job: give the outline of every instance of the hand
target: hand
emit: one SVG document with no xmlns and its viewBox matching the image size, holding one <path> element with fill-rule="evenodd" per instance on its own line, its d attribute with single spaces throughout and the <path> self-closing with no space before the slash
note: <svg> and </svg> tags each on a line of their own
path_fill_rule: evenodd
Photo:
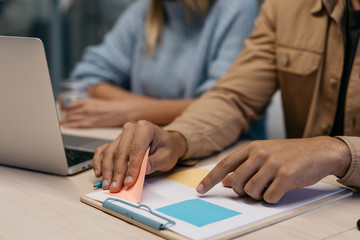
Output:
<svg viewBox="0 0 360 240">
<path fill-rule="evenodd" d="M 61 122 L 62 125 L 66 127 L 77 128 L 100 127 L 109 127 L 120 126 L 126 122 L 137 109 L 131 101 L 123 100 L 104 100 L 93 98 L 86 99 L 68 103 L 66 107 L 66 116 Z"/>
<path fill-rule="evenodd" d="M 316 138 L 253 141 L 241 149 L 231 154 L 220 162 L 201 182 L 197 187 L 197 191 L 202 194 L 205 193 L 221 180 L 226 187 L 231 187 L 238 195 L 243 196 L 247 195 L 256 200 L 264 200 L 269 203 L 275 203 L 279 202 L 285 193 L 293 189 L 308 186 L 316 183 L 326 176 L 334 174 L 339 177 L 344 176 L 350 164 L 350 151 L 345 143 L 339 139 L 330 137 L 314 137 Z"/>
<path fill-rule="evenodd" d="M 93 166 L 96 177 L 102 176 L 102 183 L 103 189 L 110 189 L 110 192 L 119 192 L 123 186 L 132 186 L 138 177 L 142 160 L 147 149 L 150 146 L 147 170 L 147 175 L 156 171 L 167 171 L 173 168 L 180 157 L 184 155 L 186 150 L 186 142 L 183 136 L 176 132 L 168 132 L 149 122 L 142 120 L 136 123 L 130 122 L 125 124 L 123 128 L 123 132 L 112 142 L 108 144 L 100 146 L 95 152 L 93 160 Z"/>
<path fill-rule="evenodd" d="M 170 100 L 156 99 L 148 97 L 133 95 L 126 97 L 128 98 L 118 99 L 107 100 L 103 99 L 91 98 L 68 103 L 65 110 L 66 114 L 65 118 L 60 122 L 63 126 L 74 128 L 97 127 L 109 127 L 120 126 L 129 121 L 147 120 L 159 125 L 166 125 L 173 121 L 188 105 L 194 101 L 193 99 Z"/>
</svg>

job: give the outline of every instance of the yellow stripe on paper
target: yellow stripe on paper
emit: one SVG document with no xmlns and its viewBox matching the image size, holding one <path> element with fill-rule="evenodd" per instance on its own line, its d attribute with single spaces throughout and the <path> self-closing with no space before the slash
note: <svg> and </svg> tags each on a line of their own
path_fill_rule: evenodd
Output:
<svg viewBox="0 0 360 240">
<path fill-rule="evenodd" d="M 193 168 L 191 169 L 190 169 L 182 171 L 167 175 L 165 177 L 174 181 L 185 185 L 194 188 L 198 187 L 197 186 L 200 182 L 210 171 L 211 170 L 199 168 Z"/>
</svg>

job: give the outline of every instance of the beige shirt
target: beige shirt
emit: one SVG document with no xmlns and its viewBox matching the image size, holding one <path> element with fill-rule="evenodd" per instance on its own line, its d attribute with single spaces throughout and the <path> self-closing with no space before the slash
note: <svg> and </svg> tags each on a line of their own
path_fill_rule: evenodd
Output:
<svg viewBox="0 0 360 240">
<path fill-rule="evenodd" d="M 344 44 L 342 30 L 342 22 L 345 6 L 345 0 L 266 0 L 262 6 L 252 34 L 245 43 L 245 47 L 226 75 L 219 80 L 218 84 L 206 93 L 171 124 L 164 128 L 169 131 L 179 131 L 187 140 L 188 148 L 184 159 L 203 157 L 220 150 L 237 140 L 240 133 L 247 131 L 250 123 L 261 118 L 275 91 L 281 89 L 287 134 L 288 138 L 310 137 L 330 134 L 334 122 L 344 58 Z M 344 121 L 344 136 L 339 136 L 349 147 L 351 151 L 351 165 L 347 173 L 340 181 L 344 185 L 360 187 L 360 48 L 358 44 L 347 91 Z"/>
</svg>

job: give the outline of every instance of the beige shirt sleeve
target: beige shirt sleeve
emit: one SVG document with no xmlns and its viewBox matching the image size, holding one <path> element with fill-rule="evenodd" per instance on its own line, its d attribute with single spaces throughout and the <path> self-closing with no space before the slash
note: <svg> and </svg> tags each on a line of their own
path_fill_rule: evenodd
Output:
<svg viewBox="0 0 360 240">
<path fill-rule="evenodd" d="M 188 149 L 183 159 L 196 158 L 205 157 L 214 152 L 221 150 L 235 141 L 241 133 L 248 131 L 249 124 L 261 118 L 272 96 L 277 89 L 275 53 L 275 29 L 271 19 L 274 14 L 270 14 L 270 8 L 265 2 L 255 23 L 254 33 L 245 42 L 244 49 L 225 76 L 221 78 L 215 86 L 196 101 L 190 106 L 172 123 L 164 128 L 169 131 L 176 131 L 182 134 L 186 138 L 188 145 Z"/>
<path fill-rule="evenodd" d="M 277 90 L 279 77 L 276 64 L 276 41 L 280 40 L 275 35 L 277 12 L 284 9 L 282 5 L 278 5 L 279 1 L 271 0 L 266 0 L 262 6 L 252 35 L 245 42 L 244 49 L 231 67 L 226 75 L 220 79 L 215 86 L 187 109 L 172 123 L 164 128 L 169 131 L 176 131 L 182 134 L 186 139 L 188 149 L 183 159 L 191 159 L 204 157 L 216 151 L 220 151 L 225 147 L 236 141 L 240 133 L 248 131 L 249 123 L 258 119 L 261 117 L 273 94 Z M 355 189 L 360 189 L 360 137 L 343 136 L 338 138 L 343 140 L 348 146 L 351 152 L 351 164 L 345 176 L 338 180 L 339 182 Z M 300 127 L 295 124 L 290 128 Z M 283 87 L 282 92 L 289 90 Z M 355 131 L 348 135 L 356 135 Z M 308 7 L 313 3 L 308 2 Z M 280 10 L 276 9 L 282 7 Z"/>
<path fill-rule="evenodd" d="M 341 183 L 345 185 L 355 189 L 360 190 L 360 138 L 358 137 L 351 137 L 343 136 L 338 138 L 342 139 L 346 144 L 347 144 L 350 150 L 351 154 L 351 163 L 349 168 L 345 176 L 338 180 Z"/>
</svg>

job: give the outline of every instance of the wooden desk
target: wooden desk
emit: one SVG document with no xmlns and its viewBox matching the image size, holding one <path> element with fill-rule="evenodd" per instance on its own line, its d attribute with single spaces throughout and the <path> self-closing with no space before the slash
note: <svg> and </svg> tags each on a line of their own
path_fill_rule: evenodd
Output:
<svg viewBox="0 0 360 240">
<path fill-rule="evenodd" d="M 64 177 L 7 167 L 0 166 L 0 178 L 1 182 L 0 193 L 0 239 L 98 239 L 130 239 L 149 240 L 162 238 L 127 223 L 80 202 L 79 198 L 83 194 L 93 191 L 93 184 L 98 181 L 91 170 L 86 171 L 71 177 Z M 244 240 L 272 239 L 276 240 L 283 239 L 325 239 L 329 240 L 342 239 L 351 240 L 360 239 L 360 232 L 356 228 L 356 222 L 360 216 L 360 196 L 357 194 L 353 196 L 287 220 L 248 234 L 238 238 Z M 101 136 L 106 139 L 114 139 L 121 129 L 67 130 L 63 132 L 86 136 Z M 215 156 L 211 160 L 220 159 L 244 143 L 239 143 L 227 150 Z M 336 181 L 333 177 L 328 181 Z"/>
</svg>

